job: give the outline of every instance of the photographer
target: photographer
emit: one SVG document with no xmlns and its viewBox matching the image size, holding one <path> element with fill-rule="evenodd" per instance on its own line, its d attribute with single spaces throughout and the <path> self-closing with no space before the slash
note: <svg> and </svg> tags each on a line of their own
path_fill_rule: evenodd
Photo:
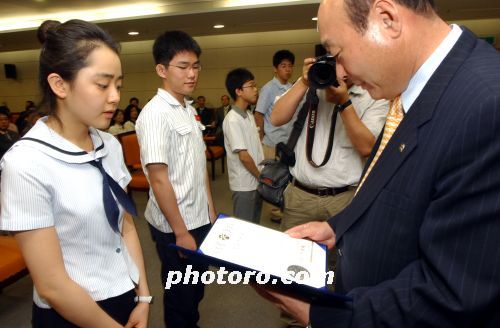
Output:
<svg viewBox="0 0 500 328">
<path fill-rule="evenodd" d="M 305 124 L 295 148 L 296 164 L 290 168 L 293 179 L 285 191 L 284 216 L 280 227 L 282 231 L 313 220 L 325 220 L 341 211 L 351 200 L 360 178 L 365 160 L 371 151 L 376 139 L 382 128 L 388 111 L 388 102 L 384 100 L 374 101 L 366 91 L 353 84 L 345 74 L 337 69 L 338 87 L 331 86 L 316 90 L 319 100 L 315 132 L 308 131 L 309 124 Z M 316 58 L 306 58 L 304 62 L 302 77 L 275 103 L 270 122 L 276 126 L 288 123 L 292 118 L 309 88 L 308 73 Z M 314 134 L 314 142 L 310 158 L 316 163 L 321 163 L 325 155 L 330 134 L 332 111 L 339 105 L 335 129 L 333 135 L 333 145 L 330 158 L 323 167 L 315 167 L 308 161 L 306 153 L 307 134 Z"/>
</svg>

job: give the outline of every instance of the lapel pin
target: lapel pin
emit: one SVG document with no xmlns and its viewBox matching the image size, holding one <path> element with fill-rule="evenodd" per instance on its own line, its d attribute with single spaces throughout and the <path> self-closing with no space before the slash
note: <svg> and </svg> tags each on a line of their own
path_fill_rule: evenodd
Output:
<svg viewBox="0 0 500 328">
<path fill-rule="evenodd" d="M 400 144 L 399 149 L 400 152 L 402 153 L 403 152 L 405 148 L 405 144 L 403 143 L 404 144 Z"/>
</svg>

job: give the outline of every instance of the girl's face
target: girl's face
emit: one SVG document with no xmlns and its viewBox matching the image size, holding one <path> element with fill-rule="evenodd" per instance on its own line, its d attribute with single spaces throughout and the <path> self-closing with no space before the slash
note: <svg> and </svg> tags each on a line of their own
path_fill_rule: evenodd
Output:
<svg viewBox="0 0 500 328">
<path fill-rule="evenodd" d="M 119 124 L 123 124 L 124 122 L 124 115 L 123 111 L 119 110 L 116 115 L 114 119 L 115 123 Z"/>
<path fill-rule="evenodd" d="M 132 107 L 130 110 L 130 118 L 133 122 L 134 121 L 137 119 L 138 115 L 138 111 L 136 107 Z"/>
<path fill-rule="evenodd" d="M 69 89 L 63 103 L 66 110 L 65 117 L 84 125 L 101 129 L 105 129 L 108 127 L 120 100 L 120 91 L 123 79 L 120 59 L 117 54 L 107 47 L 101 46 L 92 51 L 87 59 L 88 65 L 78 72 L 74 81 L 68 85 Z"/>
</svg>

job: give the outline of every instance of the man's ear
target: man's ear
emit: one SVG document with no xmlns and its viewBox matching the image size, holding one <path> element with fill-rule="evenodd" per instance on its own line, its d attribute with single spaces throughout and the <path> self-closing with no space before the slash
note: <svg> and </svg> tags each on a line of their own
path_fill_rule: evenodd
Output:
<svg viewBox="0 0 500 328">
<path fill-rule="evenodd" d="M 241 96 L 243 93 L 243 89 L 240 88 L 236 88 L 235 91 L 235 93 L 237 97 L 241 97 Z"/>
<path fill-rule="evenodd" d="M 64 81 L 60 75 L 55 73 L 52 73 L 48 75 L 47 80 L 49 85 L 51 89 L 57 97 L 62 99 L 66 98 L 69 85 Z"/>
<path fill-rule="evenodd" d="M 396 4 L 394 0 L 375 0 L 372 6 L 371 14 L 373 21 L 377 23 L 380 28 L 382 33 L 391 38 L 395 38 L 399 37 L 402 31 L 402 14 L 400 5 Z"/>
<path fill-rule="evenodd" d="M 157 64 L 155 68 L 156 70 L 157 75 L 161 77 L 162 78 L 166 78 L 167 73 L 167 69 L 166 69 L 165 65 L 161 64 Z"/>
</svg>

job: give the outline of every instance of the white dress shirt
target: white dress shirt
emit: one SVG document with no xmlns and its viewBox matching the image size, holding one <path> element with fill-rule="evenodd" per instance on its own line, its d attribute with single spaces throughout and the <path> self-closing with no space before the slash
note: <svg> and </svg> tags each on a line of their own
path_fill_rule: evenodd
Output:
<svg viewBox="0 0 500 328">
<path fill-rule="evenodd" d="M 149 182 L 147 165 L 157 163 L 166 164 L 168 168 L 168 177 L 174 190 L 180 212 L 188 230 L 193 230 L 209 223 L 208 204 L 206 189 L 206 167 L 205 144 L 202 137 L 202 124 L 196 120 L 196 110 L 191 106 L 191 102 L 186 102 L 186 107 L 182 106 L 176 99 L 163 89 L 158 89 L 158 93 L 154 96 L 142 110 L 136 123 L 136 130 L 140 146 L 141 158 L 143 169 Z M 146 220 L 157 229 L 165 233 L 173 232 L 158 204 L 151 187 L 149 193 L 150 198 L 147 205 L 145 213 Z"/>
<path fill-rule="evenodd" d="M 333 145 L 330 159 L 323 167 L 315 168 L 308 162 L 306 154 L 307 124 L 303 128 L 295 148 L 296 164 L 290 168 L 291 174 L 300 182 L 311 187 L 324 187 L 337 188 L 356 185 L 359 181 L 366 159 L 357 152 L 348 136 L 339 112 L 336 122 Z M 363 123 L 376 138 L 382 129 L 389 107 L 388 100 L 373 100 L 367 91 L 358 86 L 352 86 L 349 90 L 350 98 L 357 115 Z M 322 163 L 326 150 L 330 133 L 331 117 L 335 104 L 325 101 L 324 90 L 318 90 L 319 101 L 316 127 L 312 158 L 317 163 Z"/>
<path fill-rule="evenodd" d="M 258 166 L 264 159 L 263 151 L 254 117 L 250 111 L 244 111 L 233 104 L 231 112 L 229 111 L 223 122 L 224 144 L 226 149 L 228 165 L 229 184 L 232 191 L 253 191 L 257 189 L 258 183 L 257 179 L 246 169 L 240 160 L 238 154 L 242 149 L 247 151 L 257 167 L 260 169 L 263 166 Z"/>
</svg>

